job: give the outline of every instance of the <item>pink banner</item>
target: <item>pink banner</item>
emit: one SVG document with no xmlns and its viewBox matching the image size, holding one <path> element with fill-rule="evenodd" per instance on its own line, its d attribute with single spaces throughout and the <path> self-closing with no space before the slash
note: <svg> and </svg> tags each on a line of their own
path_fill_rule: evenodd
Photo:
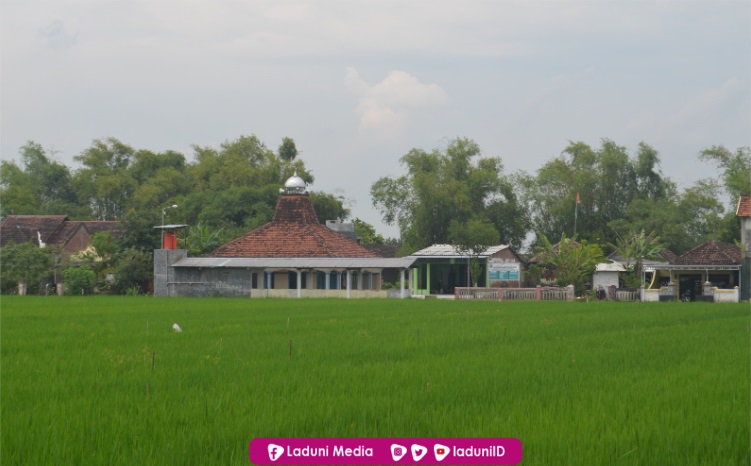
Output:
<svg viewBox="0 0 751 466">
<path fill-rule="evenodd" d="M 522 444 L 518 439 L 512 438 L 257 438 L 250 442 L 249 451 L 250 461 L 257 465 L 398 465 L 471 465 L 475 464 L 492 465 L 515 465 L 522 461 Z"/>
</svg>

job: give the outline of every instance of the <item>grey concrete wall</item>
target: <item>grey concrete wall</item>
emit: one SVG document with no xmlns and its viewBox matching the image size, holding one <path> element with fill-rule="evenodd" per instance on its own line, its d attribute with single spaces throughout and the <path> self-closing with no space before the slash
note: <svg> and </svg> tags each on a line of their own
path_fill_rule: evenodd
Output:
<svg viewBox="0 0 751 466">
<path fill-rule="evenodd" d="M 168 296 L 186 296 L 209 297 L 221 296 L 228 297 L 251 297 L 251 271 L 244 269 L 232 269 L 228 268 L 210 269 L 186 268 L 174 268 L 174 273 L 172 279 L 168 284 Z"/>
<path fill-rule="evenodd" d="M 154 252 L 154 296 L 169 296 L 168 283 L 174 280 L 174 276 L 175 270 L 172 266 L 175 262 L 187 256 L 187 250 L 183 249 L 156 249 Z"/>
</svg>

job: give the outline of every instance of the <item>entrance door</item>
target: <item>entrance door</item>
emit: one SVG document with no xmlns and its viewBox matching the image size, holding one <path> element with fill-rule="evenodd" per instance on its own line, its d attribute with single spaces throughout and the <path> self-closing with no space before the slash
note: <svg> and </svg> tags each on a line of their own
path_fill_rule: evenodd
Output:
<svg viewBox="0 0 751 466">
<path fill-rule="evenodd" d="M 683 301 L 695 301 L 697 297 L 702 295 L 702 276 L 697 274 L 695 275 L 681 275 L 679 281 L 679 299 Z"/>
</svg>

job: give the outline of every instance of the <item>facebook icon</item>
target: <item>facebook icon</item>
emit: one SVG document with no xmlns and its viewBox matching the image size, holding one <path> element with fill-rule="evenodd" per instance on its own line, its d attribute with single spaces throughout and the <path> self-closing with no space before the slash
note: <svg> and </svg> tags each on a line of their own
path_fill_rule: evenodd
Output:
<svg viewBox="0 0 751 466">
<path fill-rule="evenodd" d="M 275 461 L 281 456 L 284 451 L 283 447 L 280 446 L 272 443 L 271 443 L 269 444 L 268 445 L 268 452 L 269 458 L 271 461 Z"/>
</svg>

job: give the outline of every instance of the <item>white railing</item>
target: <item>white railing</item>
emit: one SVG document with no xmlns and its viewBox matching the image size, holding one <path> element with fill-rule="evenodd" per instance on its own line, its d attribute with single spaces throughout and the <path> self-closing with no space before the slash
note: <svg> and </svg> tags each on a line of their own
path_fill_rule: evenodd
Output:
<svg viewBox="0 0 751 466">
<path fill-rule="evenodd" d="M 640 292 L 637 290 L 615 290 L 615 301 L 640 301 Z"/>
<path fill-rule="evenodd" d="M 455 299 L 490 300 L 502 301 L 509 300 L 517 301 L 554 300 L 568 301 L 574 299 L 574 294 L 573 287 L 569 286 L 564 288 L 548 287 L 526 288 L 463 288 L 461 287 L 455 288 Z"/>
</svg>

